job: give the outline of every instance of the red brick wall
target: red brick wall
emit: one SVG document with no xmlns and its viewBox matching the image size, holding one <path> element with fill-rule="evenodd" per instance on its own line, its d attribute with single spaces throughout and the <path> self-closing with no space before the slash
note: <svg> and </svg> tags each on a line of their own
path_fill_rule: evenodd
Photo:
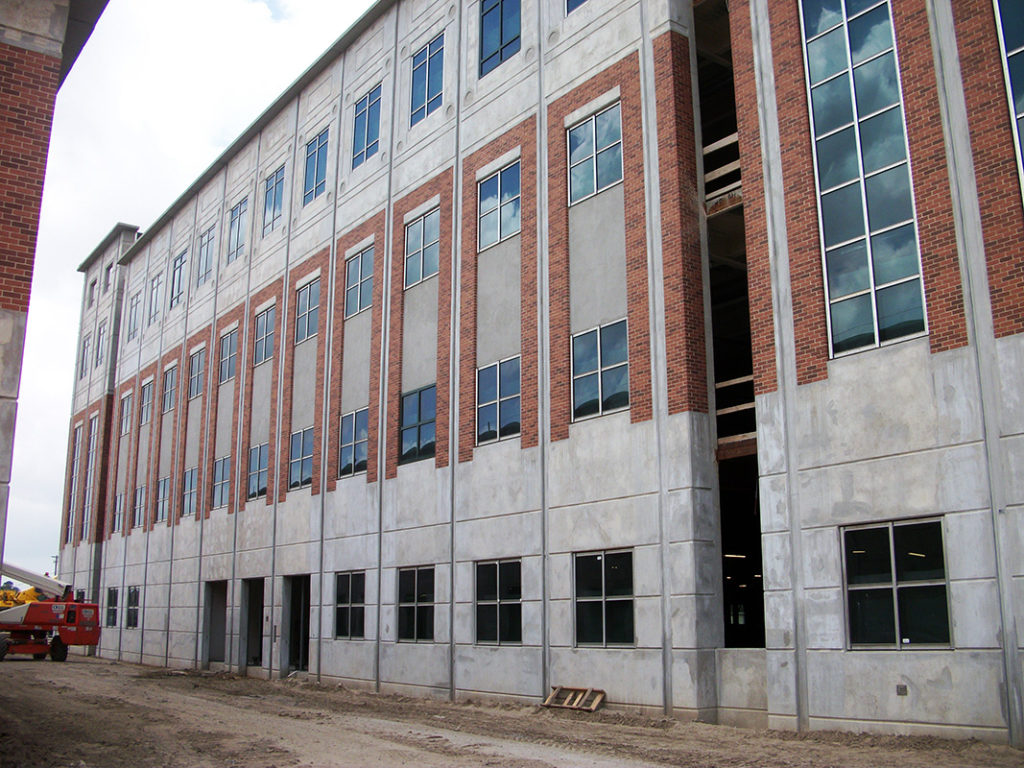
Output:
<svg viewBox="0 0 1024 768">
<path fill-rule="evenodd" d="M 212 482 L 214 461 L 219 458 L 216 454 L 216 429 L 219 407 L 219 359 L 221 338 L 232 324 L 237 324 L 238 331 L 235 388 L 235 394 L 230 403 L 233 415 L 229 454 L 233 455 L 237 440 L 239 424 L 239 414 L 236 406 L 240 373 L 244 364 L 243 358 L 248 342 L 244 320 L 245 306 L 244 302 L 217 318 L 207 363 L 209 368 L 207 381 L 211 398 L 204 445 L 210 448 L 205 453 L 201 445 L 200 452 L 202 467 L 197 480 L 197 504 L 209 519 L 212 507 Z M 236 498 L 240 460 L 235 456 L 231 466 L 231 473 L 228 491 L 228 514 L 233 512 L 231 501 Z"/>
<path fill-rule="evenodd" d="M 398 427 L 402 389 L 402 350 L 403 338 L 405 215 L 436 196 L 440 197 L 440 223 L 437 343 L 436 409 L 436 446 L 435 465 L 440 468 L 448 465 L 449 416 L 449 380 L 452 271 L 452 234 L 453 170 L 449 168 L 396 202 L 393 208 L 392 235 L 392 264 L 390 306 L 390 337 L 388 381 L 387 423 L 396 430 L 389 437 L 386 453 L 385 478 L 397 477 L 399 449 Z M 373 382 L 371 378 L 371 400 L 373 397 Z"/>
<path fill-rule="evenodd" d="M 211 349 L 213 345 L 211 341 L 212 324 L 188 337 L 182 349 L 182 362 L 179 368 L 179 408 L 183 409 L 177 421 L 179 426 L 177 431 L 178 439 L 174 472 L 172 483 L 172 494 L 176 500 L 173 506 L 175 523 L 181 520 L 183 479 L 186 470 L 185 459 L 187 440 L 187 411 L 192 406 L 202 409 L 210 389 L 211 357 Z M 205 343 L 206 356 L 201 394 L 192 401 L 188 400 L 188 391 L 190 374 L 191 350 Z M 199 490 L 201 486 L 201 479 L 208 468 L 204 466 L 204 432 L 200 431 L 198 437 L 199 442 L 196 484 L 196 517 L 202 514 L 204 508 L 203 497 Z"/>
<path fill-rule="evenodd" d="M 742 170 L 743 205 L 754 384 L 755 395 L 778 390 L 773 305 L 761 146 L 749 0 L 733 0 L 729 14 L 739 147 Z"/>
<path fill-rule="evenodd" d="M 347 251 L 372 236 L 374 249 L 372 313 L 371 320 L 373 342 L 370 351 L 371 369 L 368 373 L 373 380 L 373 370 L 376 366 L 376 383 L 379 387 L 379 336 L 384 274 L 386 213 L 381 211 L 344 234 L 338 239 L 336 247 L 337 258 L 334 312 L 334 327 L 332 331 L 331 373 L 327 456 L 325 468 L 327 474 L 326 491 L 335 491 L 338 480 L 340 438 L 341 406 L 341 392 L 344 348 L 345 262 Z M 378 400 L 375 386 L 371 381 L 370 394 L 367 473 L 369 482 L 369 467 L 376 464 L 377 413 L 374 407 Z"/>
<path fill-rule="evenodd" d="M 954 0 L 953 9 L 969 124 L 987 264 L 995 336 L 1003 337 L 1024 332 L 1024 270 L 1021 266 L 1021 244 L 1024 240 L 1024 213 L 1006 89 L 993 10 L 988 2 L 983 7 L 961 0 Z"/>
<path fill-rule="evenodd" d="M 288 311 L 288 323 L 282 323 L 281 345 L 285 355 L 284 383 L 282 400 L 281 427 L 282 448 L 278 463 L 279 473 L 278 500 L 284 502 L 288 488 L 288 469 L 290 445 L 295 346 L 294 339 L 294 320 L 297 303 L 296 294 L 298 283 L 319 268 L 320 287 L 319 291 L 318 330 L 315 341 L 316 346 L 314 423 L 313 428 L 314 439 L 311 495 L 318 495 L 320 490 L 322 415 L 326 346 L 328 297 L 330 282 L 330 248 L 325 248 L 290 270 L 288 286 L 289 294 Z M 296 425 L 304 429 L 306 425 Z"/>
<path fill-rule="evenodd" d="M 568 438 L 571 415 L 571 392 L 568 195 L 567 151 L 564 122 L 567 115 L 618 86 L 621 98 L 623 165 L 626 235 L 626 265 L 629 345 L 630 412 L 632 423 L 649 420 L 652 416 L 645 201 L 639 63 L 637 54 L 633 52 L 552 103 L 548 109 L 549 202 L 549 275 L 551 440 Z"/>
<path fill-rule="evenodd" d="M 705 343 L 704 294 L 699 223 L 700 198 L 697 187 L 696 154 L 689 43 L 688 39 L 676 32 L 668 32 L 653 40 L 657 112 L 665 305 L 666 361 L 668 388 L 667 405 L 670 414 L 692 411 L 708 412 L 707 372 L 707 352 Z"/>
<path fill-rule="evenodd" d="M 3 97 L 0 101 L 0 208 L 4 211 L 0 221 L 0 309 L 24 312 L 28 309 L 43 184 L 60 63 L 58 58 L 0 43 L 0 82 L 3 88 Z"/>
<path fill-rule="evenodd" d="M 536 447 L 539 439 L 538 424 L 537 263 L 537 204 L 536 117 L 530 117 L 465 159 L 463 165 L 462 238 L 460 332 L 461 353 L 460 368 L 460 423 L 458 427 L 458 461 L 472 460 L 476 437 L 475 418 L 476 412 L 477 276 L 478 208 L 476 175 L 479 169 L 515 148 L 520 148 L 521 204 L 520 254 L 521 422 L 520 448 Z"/>
</svg>

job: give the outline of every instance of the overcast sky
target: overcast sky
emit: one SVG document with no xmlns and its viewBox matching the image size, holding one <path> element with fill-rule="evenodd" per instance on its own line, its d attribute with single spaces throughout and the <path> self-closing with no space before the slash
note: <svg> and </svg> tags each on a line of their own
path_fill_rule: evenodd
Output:
<svg viewBox="0 0 1024 768">
<path fill-rule="evenodd" d="M 32 570 L 53 572 L 53 556 L 57 554 L 83 276 L 76 269 L 118 221 L 138 225 L 144 232 L 239 134 L 372 4 L 371 0 L 178 0 L 169 3 L 111 0 L 57 97 L 44 190 L 19 401 L 4 559 Z"/>
</svg>

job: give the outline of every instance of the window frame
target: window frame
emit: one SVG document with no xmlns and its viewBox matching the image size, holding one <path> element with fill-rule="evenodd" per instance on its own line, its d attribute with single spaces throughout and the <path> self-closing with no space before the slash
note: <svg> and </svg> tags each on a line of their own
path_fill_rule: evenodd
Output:
<svg viewBox="0 0 1024 768">
<path fill-rule="evenodd" d="M 153 325 L 160 316 L 161 312 L 161 294 L 162 290 L 163 274 L 161 273 L 153 277 L 150 281 L 149 308 L 147 318 L 147 327 Z"/>
<path fill-rule="evenodd" d="M 1012 50 L 1008 50 L 1002 19 L 1003 4 L 1004 0 L 994 0 L 994 11 L 1000 54 L 1000 61 L 1003 72 L 1007 97 L 1007 104 L 1011 127 L 1011 133 L 1015 141 L 1015 155 L 1018 172 L 1018 179 L 1021 195 L 1024 196 L 1024 126 L 1024 111 L 1018 113 L 1015 104 L 1011 76 L 1010 57 L 1024 57 L 1024 44 Z M 1024 89 L 1024 83 L 1020 84 Z"/>
<path fill-rule="evenodd" d="M 570 398 L 569 405 L 572 423 L 628 410 L 631 406 L 629 332 L 628 317 L 585 330 L 570 337 Z M 604 366 L 602 361 L 601 342 L 603 332 L 619 324 L 625 324 L 626 354 L 625 361 Z M 626 393 L 627 401 L 624 405 L 609 409 L 604 408 L 604 395 L 603 376 L 605 372 L 620 367 L 626 367 Z M 597 331 L 597 369 L 578 374 L 575 368 L 574 346 L 576 338 Z M 577 380 L 595 374 L 597 375 L 598 387 L 598 408 L 597 412 L 580 415 L 576 415 L 576 396 Z"/>
<path fill-rule="evenodd" d="M 168 521 L 168 517 L 170 494 L 170 476 L 165 476 L 157 480 L 156 495 L 153 520 L 154 524 Z"/>
<path fill-rule="evenodd" d="M 565 129 L 567 186 L 567 205 L 570 207 L 589 199 L 623 182 L 624 178 L 624 153 L 621 99 L 599 109 Z M 598 155 L 609 151 L 617 145 L 619 146 L 619 171 L 618 178 L 600 187 L 598 181 Z M 601 147 L 597 147 L 597 118 L 613 110 L 618 110 L 618 140 Z M 580 160 L 572 163 L 571 138 L 572 132 L 588 124 L 592 125 L 591 132 L 593 150 Z M 592 161 L 592 174 L 593 190 L 573 199 L 572 170 L 589 160 Z"/>
<path fill-rule="evenodd" d="M 396 642 L 435 642 L 434 631 L 436 596 L 436 577 L 435 566 L 431 565 L 405 567 L 397 569 L 396 580 Z M 414 574 L 414 588 L 412 601 L 402 601 L 402 575 L 410 572 Z M 430 572 L 430 593 L 429 600 L 420 600 L 420 573 Z M 411 636 L 403 636 L 403 608 L 412 608 L 413 619 Z M 424 621 L 422 625 L 429 626 L 429 636 L 420 632 L 421 623 L 420 616 L 421 607 L 424 612 Z"/>
<path fill-rule="evenodd" d="M 132 528 L 139 528 L 143 526 L 145 517 L 146 495 L 146 486 L 142 485 L 134 488 L 134 493 L 132 513 L 133 514 L 132 523 Z"/>
<path fill-rule="evenodd" d="M 216 225 L 212 225 L 203 231 L 199 238 L 199 245 L 197 251 L 197 275 L 196 286 L 198 287 L 206 283 L 212 278 L 214 261 L 213 254 L 214 232 Z"/>
<path fill-rule="evenodd" d="M 477 251 L 481 252 L 521 233 L 521 201 L 522 197 L 521 180 L 521 160 L 517 159 L 502 168 L 477 181 L 477 235 Z M 498 185 L 496 206 L 485 211 L 483 209 L 484 202 L 482 197 L 484 185 L 493 179 L 497 179 Z M 484 243 L 482 239 L 484 231 L 484 218 L 495 213 L 497 220 L 497 239 Z M 514 168 L 516 169 L 516 194 L 507 200 L 503 200 L 503 189 L 506 173 Z M 514 227 L 506 232 L 503 225 L 504 221 L 502 214 L 506 207 L 515 204 L 515 222 Z"/>
<path fill-rule="evenodd" d="M 178 366 L 176 364 L 166 369 L 163 373 L 162 386 L 162 413 L 166 413 L 174 409 L 176 400 L 177 384 L 177 374 Z"/>
<path fill-rule="evenodd" d="M 228 243 L 226 255 L 226 263 L 230 264 L 236 259 L 242 257 L 246 244 L 247 215 L 248 201 L 247 196 L 231 208 L 229 216 L 229 226 Z"/>
<path fill-rule="evenodd" d="M 327 157 L 329 142 L 329 125 L 306 144 L 305 165 L 303 191 L 303 206 L 307 205 L 317 198 L 326 191 L 326 179 Z"/>
<path fill-rule="evenodd" d="M 219 358 L 218 383 L 223 384 L 235 378 L 237 371 L 237 355 L 238 329 L 236 328 L 221 335 L 219 342 Z"/>
<path fill-rule="evenodd" d="M 521 17 L 521 0 L 481 0 L 480 5 L 479 26 L 478 77 L 482 78 L 519 52 L 521 48 L 522 22 Z M 484 48 L 486 35 L 485 29 L 486 17 L 495 11 L 497 16 L 498 44 L 496 50 L 485 56 Z M 516 29 L 515 36 L 505 41 L 505 5 L 513 3 L 517 6 L 516 15 Z"/>
<path fill-rule="evenodd" d="M 84 379 L 92 367 L 92 360 L 91 333 L 87 333 L 82 338 L 80 355 L 78 373 L 78 380 Z"/>
<path fill-rule="evenodd" d="M 522 378 L 521 355 L 516 355 L 495 362 L 477 369 L 475 398 L 475 440 L 477 446 L 484 445 L 521 436 L 522 428 Z M 519 416 L 517 420 L 518 427 L 516 431 L 502 434 L 501 421 L 502 404 L 514 400 L 519 400 Z M 514 361 L 518 361 L 519 370 L 517 390 L 511 394 L 503 395 L 501 384 L 501 366 Z M 496 406 L 495 411 L 496 424 L 495 437 L 483 440 L 480 437 L 480 410 L 492 405 Z M 487 369 L 495 368 L 495 399 L 481 402 L 480 387 L 481 376 Z"/>
<path fill-rule="evenodd" d="M 214 459 L 211 492 L 211 509 L 224 508 L 228 506 L 230 502 L 231 464 L 231 455 Z"/>
<path fill-rule="evenodd" d="M 107 586 L 105 627 L 112 628 L 117 626 L 119 601 L 119 591 L 117 587 L 111 587 Z"/>
<path fill-rule="evenodd" d="M 565 16 L 567 16 L 571 13 L 576 10 L 587 2 L 587 0 L 565 0 L 564 11 L 565 9 Z"/>
<path fill-rule="evenodd" d="M 573 647 L 582 648 L 608 647 L 615 648 L 637 647 L 636 616 L 636 586 L 634 549 L 630 547 L 590 551 L 574 552 L 572 562 L 573 594 Z M 611 601 L 626 601 L 631 602 L 632 612 L 632 630 L 633 638 L 631 642 L 609 642 L 607 603 Z M 608 555 L 630 554 L 630 594 L 609 596 L 606 584 L 607 575 L 606 566 Z M 602 607 L 602 643 L 582 642 L 579 637 L 578 605 L 582 602 L 587 603 L 600 602 Z M 601 557 L 601 596 L 580 596 L 577 575 L 577 561 L 585 557 Z"/>
<path fill-rule="evenodd" d="M 171 268 L 171 277 L 169 289 L 169 309 L 172 309 L 181 302 L 184 292 L 184 272 L 187 256 L 187 249 L 184 250 L 174 258 Z"/>
<path fill-rule="evenodd" d="M 126 343 L 134 339 L 138 333 L 139 329 L 139 311 L 141 304 L 141 291 L 136 291 L 129 299 L 126 322 Z"/>
<path fill-rule="evenodd" d="M 374 245 L 370 245 L 344 260 L 345 280 L 344 319 L 348 319 L 372 307 L 373 291 L 373 275 Z M 358 269 L 354 282 L 351 282 L 350 265 L 358 263 Z M 350 294 L 355 291 L 355 309 L 350 306 Z M 364 276 L 365 263 L 368 258 L 369 264 L 369 274 Z M 363 301 L 364 288 L 368 294 L 365 305 Z"/>
<path fill-rule="evenodd" d="M 352 167 L 353 171 L 378 152 L 380 135 L 380 118 L 382 87 L 382 83 L 377 83 L 357 101 L 354 109 L 353 128 L 353 144 Z M 368 141 L 370 134 L 371 116 L 376 105 L 376 110 L 374 131 L 376 136 L 372 141 Z M 362 131 L 362 146 L 359 145 L 361 120 L 363 122 Z"/>
<path fill-rule="evenodd" d="M 257 366 L 273 358 L 276 315 L 276 304 L 271 306 L 256 314 L 253 327 L 253 367 Z"/>
<path fill-rule="evenodd" d="M 153 390 L 154 380 L 151 379 L 141 385 L 140 392 L 139 425 L 141 426 L 149 423 L 152 416 Z"/>
<path fill-rule="evenodd" d="M 476 561 L 474 565 L 474 641 L 476 645 L 499 646 L 523 646 L 522 631 L 522 558 L 502 558 Z M 501 566 L 511 564 L 518 566 L 518 578 L 519 584 L 518 597 L 502 598 Z M 518 639 L 502 639 L 502 606 L 514 606 L 518 607 Z M 495 608 L 495 640 L 481 640 L 480 635 L 480 607 L 491 607 Z M 495 574 L 495 599 L 480 599 L 480 568 L 494 566 Z"/>
<path fill-rule="evenodd" d="M 411 57 L 410 106 L 410 129 L 442 106 L 444 102 L 444 30 L 414 52 Z M 431 97 L 430 90 L 430 76 L 434 68 L 440 66 L 439 85 L 439 91 Z M 423 104 L 417 104 L 417 69 L 424 69 L 423 82 Z M 423 55 L 423 60 L 417 64 L 417 58 Z M 439 62 L 435 63 L 435 57 L 439 57 Z"/>
<path fill-rule="evenodd" d="M 365 616 L 366 600 L 365 596 L 366 574 L 365 570 L 335 572 L 335 604 L 334 639 L 359 640 L 366 639 L 365 624 Z M 359 622 L 363 630 L 357 634 L 353 631 L 352 617 L 356 612 L 361 617 Z M 354 577 L 359 577 L 360 585 L 360 600 L 354 600 Z M 347 591 L 348 598 L 344 603 L 341 599 L 342 592 L 341 585 L 343 579 L 347 579 L 348 583 Z M 340 632 L 339 628 L 341 623 L 340 618 L 343 611 L 347 617 L 346 623 L 348 631 Z"/>
<path fill-rule="evenodd" d="M 265 177 L 264 184 L 263 238 L 265 238 L 277 228 L 283 216 L 283 189 L 285 170 L 285 165 L 283 164 Z"/>
<path fill-rule="evenodd" d="M 132 424 L 133 392 L 128 392 L 120 398 L 120 410 L 119 414 L 120 424 L 120 435 L 123 436 L 130 434 Z"/>
<path fill-rule="evenodd" d="M 268 466 L 269 462 L 269 442 L 249 447 L 249 454 L 246 493 L 246 501 L 268 496 L 269 480 Z M 254 455 L 256 460 L 254 469 Z M 255 493 L 254 489 L 254 480 L 255 482 Z"/>
<path fill-rule="evenodd" d="M 294 343 L 297 345 L 317 335 L 318 331 L 318 312 L 321 298 L 320 283 L 320 278 L 316 277 L 296 289 L 295 339 Z M 315 285 L 316 299 L 314 303 L 311 296 Z"/>
<path fill-rule="evenodd" d="M 189 355 L 189 376 L 188 397 L 189 401 L 203 395 L 204 385 L 206 348 L 204 347 Z"/>
<path fill-rule="evenodd" d="M 289 443 L 289 480 L 288 491 L 295 490 L 312 485 L 313 475 L 313 459 L 315 451 L 315 437 L 314 426 L 291 432 Z"/>
<path fill-rule="evenodd" d="M 191 467 L 184 471 L 182 477 L 182 503 L 180 517 L 184 518 L 197 516 L 198 511 L 197 498 L 197 483 L 198 467 Z"/>
<path fill-rule="evenodd" d="M 139 625 L 139 620 L 141 597 L 141 586 L 129 586 L 127 590 L 125 612 L 125 629 L 137 629 Z"/>
<path fill-rule="evenodd" d="M 439 270 L 441 255 L 441 226 L 440 207 L 436 206 L 409 221 L 405 225 L 403 276 L 403 289 L 408 289 L 439 274 Z M 424 271 L 424 257 L 429 248 L 436 245 L 437 257 L 435 268 L 428 275 Z M 437 219 L 437 239 L 426 242 L 427 220 L 435 215 Z M 409 264 L 412 259 L 418 260 L 418 276 L 415 280 L 409 281 Z M 419 232 L 419 245 L 410 251 L 410 232 L 417 228 Z"/>
<path fill-rule="evenodd" d="M 399 413 L 399 423 L 397 433 L 399 454 L 398 459 L 398 465 L 409 464 L 434 457 L 436 453 L 436 383 L 401 394 Z M 417 432 L 417 443 L 414 455 L 406 457 L 402 449 L 404 433 L 414 428 Z M 421 418 L 422 412 L 422 396 L 429 391 L 433 391 L 434 401 L 434 416 L 430 419 L 425 420 Z M 406 403 L 407 398 L 417 396 L 417 422 L 407 424 L 405 419 Z M 428 424 L 433 425 L 434 435 L 429 452 L 425 452 L 422 443 L 422 429 Z"/>
<path fill-rule="evenodd" d="M 368 408 L 361 408 L 343 415 L 340 421 L 339 436 L 339 478 L 352 476 L 365 473 L 368 466 L 368 448 L 369 414 Z M 358 423 L 361 415 L 366 421 L 366 438 L 358 439 Z M 356 459 L 356 450 L 359 445 L 364 445 L 364 456 L 361 469 L 359 463 Z M 352 456 L 351 470 L 345 471 L 345 463 L 346 449 L 351 450 Z M 351 424 L 352 441 L 346 441 L 346 422 Z"/>
<path fill-rule="evenodd" d="M 103 363 L 105 358 L 106 344 L 106 337 L 107 321 L 103 320 L 98 323 L 96 334 L 95 358 L 94 367 L 100 367 Z"/>
<path fill-rule="evenodd" d="M 122 492 L 116 492 L 114 500 L 114 507 L 111 526 L 111 533 L 120 532 L 124 524 L 124 506 L 125 494 Z"/>
</svg>

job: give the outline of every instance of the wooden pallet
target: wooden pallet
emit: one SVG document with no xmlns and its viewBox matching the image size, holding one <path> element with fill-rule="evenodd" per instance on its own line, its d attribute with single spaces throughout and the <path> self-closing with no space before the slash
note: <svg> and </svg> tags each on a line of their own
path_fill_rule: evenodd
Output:
<svg viewBox="0 0 1024 768">
<path fill-rule="evenodd" d="M 598 708 L 605 698 L 605 691 L 599 689 L 558 686 L 552 686 L 552 691 L 541 705 L 550 708 L 561 708 L 593 712 Z"/>
</svg>

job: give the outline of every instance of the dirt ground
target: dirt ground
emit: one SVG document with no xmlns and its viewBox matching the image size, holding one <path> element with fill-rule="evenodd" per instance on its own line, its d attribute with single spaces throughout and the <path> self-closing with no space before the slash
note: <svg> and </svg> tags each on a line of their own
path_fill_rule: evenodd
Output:
<svg viewBox="0 0 1024 768">
<path fill-rule="evenodd" d="M 587 714 L 553 711 L 527 705 L 459 704 L 399 696 L 380 695 L 307 682 L 254 680 L 227 674 L 185 673 L 72 656 L 65 664 L 7 658 L 0 666 L 0 768 L 294 768 L 331 768 L 343 766 L 416 766 L 420 768 L 467 766 L 499 766 L 503 768 L 636 768 L 640 766 L 798 768 L 845 766 L 864 768 L 1024 767 L 1024 752 L 978 742 L 823 733 L 802 736 L 649 718 L 608 711 Z"/>
</svg>

